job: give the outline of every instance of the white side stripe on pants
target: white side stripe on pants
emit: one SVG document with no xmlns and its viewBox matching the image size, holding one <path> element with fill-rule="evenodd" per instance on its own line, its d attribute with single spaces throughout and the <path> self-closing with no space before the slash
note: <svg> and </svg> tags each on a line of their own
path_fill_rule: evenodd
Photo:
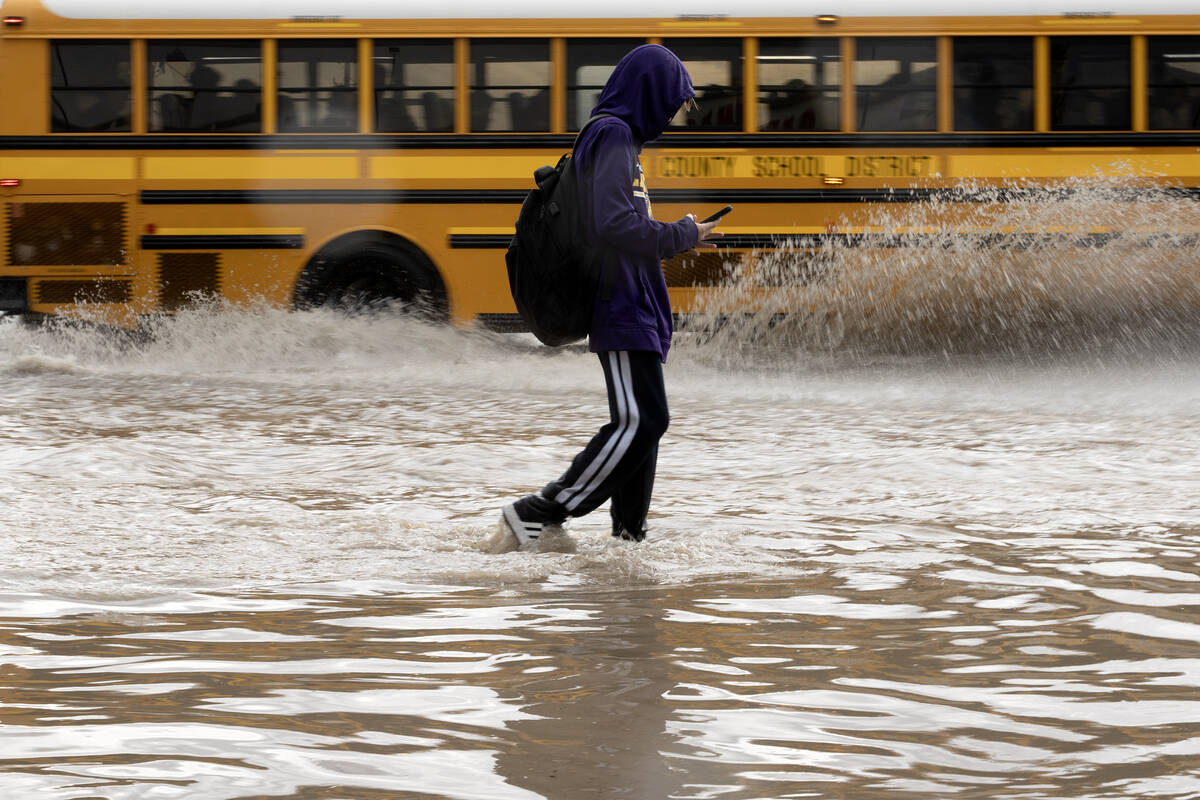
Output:
<svg viewBox="0 0 1200 800">
<path fill-rule="evenodd" d="M 609 353 L 610 367 L 614 384 L 614 393 L 617 401 L 618 423 L 617 427 L 598 455 L 582 474 L 573 486 L 564 489 L 555 498 L 557 502 L 564 504 L 569 511 L 573 510 L 606 480 L 626 453 L 636 433 L 640 420 L 640 415 L 633 391 L 628 353 L 623 351 Z"/>
</svg>

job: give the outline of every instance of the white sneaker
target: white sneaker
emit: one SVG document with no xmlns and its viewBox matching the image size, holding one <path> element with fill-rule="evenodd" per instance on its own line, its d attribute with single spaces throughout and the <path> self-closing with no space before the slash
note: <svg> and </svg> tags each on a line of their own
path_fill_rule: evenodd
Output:
<svg viewBox="0 0 1200 800">
<path fill-rule="evenodd" d="M 487 552 L 496 554 L 514 551 L 572 553 L 577 552 L 576 541 L 564 531 L 560 521 L 534 521 L 521 515 L 540 516 L 545 512 L 537 506 L 538 497 L 531 495 L 503 507 L 501 518 L 496 531 L 481 547 Z"/>
<path fill-rule="evenodd" d="M 502 521 L 512 532 L 521 547 L 536 542 L 541 536 L 545 523 L 523 519 L 517 511 L 516 502 L 504 506 L 502 510 Z"/>
<path fill-rule="evenodd" d="M 515 503 L 511 503 L 503 507 L 501 518 L 495 532 L 484 545 L 485 552 L 497 554 L 510 552 L 520 549 L 530 550 L 534 548 L 545 526 L 540 522 L 522 520 L 515 507 Z"/>
</svg>

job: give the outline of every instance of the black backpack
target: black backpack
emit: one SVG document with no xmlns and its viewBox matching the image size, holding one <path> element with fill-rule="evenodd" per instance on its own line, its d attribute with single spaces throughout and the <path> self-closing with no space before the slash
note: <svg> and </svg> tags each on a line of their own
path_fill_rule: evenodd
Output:
<svg viewBox="0 0 1200 800">
<path fill-rule="evenodd" d="M 582 240 L 575 163 L 570 154 L 564 154 L 555 167 L 542 166 L 533 173 L 536 187 L 528 193 L 515 224 L 515 232 L 505 256 L 511 293 L 522 319 L 532 333 L 544 344 L 554 346 L 569 344 L 587 336 L 603 270 L 603 254 Z M 590 124 L 606 115 L 598 115 L 588 120 L 579 133 L 575 143 Z"/>
</svg>

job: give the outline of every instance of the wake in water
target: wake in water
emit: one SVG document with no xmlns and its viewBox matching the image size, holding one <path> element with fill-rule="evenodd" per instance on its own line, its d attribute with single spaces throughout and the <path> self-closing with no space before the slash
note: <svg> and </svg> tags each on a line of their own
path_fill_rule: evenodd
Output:
<svg viewBox="0 0 1200 800">
<path fill-rule="evenodd" d="M 723 284 L 706 289 L 680 326 L 677 354 L 687 359 L 724 366 L 788 366 L 826 356 L 846 364 L 886 356 L 998 355 L 1025 358 L 1076 354 L 1190 356 L 1200 342 L 1200 227 L 1196 198 L 1178 189 L 1148 186 L 1137 178 L 1077 178 L 1049 187 L 1016 182 L 1000 186 L 967 185 L 931 192 L 920 202 L 877 203 L 840 220 L 826 235 L 798 237 L 729 264 Z M 331 363 L 341 367 L 443 363 L 483 352 L 555 353 L 536 346 L 531 338 L 441 329 L 386 315 L 351 318 L 321 310 L 297 314 L 266 307 L 235 307 L 221 301 L 150 321 L 140 336 L 99 336 L 72 323 L 50 323 L 49 330 L 17 331 L 9 322 L 4 343 L 20 356 L 8 369 L 62 371 L 84 364 L 109 363 L 244 369 L 326 370 Z M 87 306 L 75 316 L 87 320 Z"/>
<path fill-rule="evenodd" d="M 1005 361 L 1101 364 L 1195 363 L 1200 347 L 1200 231 L 1196 201 L 1182 191 L 1141 186 L 1135 179 L 1077 179 L 1050 189 L 1019 184 L 946 190 L 917 203 L 878 204 L 840 222 L 830 234 L 799 239 L 733 264 L 723 285 L 705 290 L 700 312 L 684 318 L 672 357 L 672 381 L 702 391 L 729 371 L 813 374 L 822 370 L 853 373 L 864 365 L 923 370 L 950 360 L 969 369 L 989 368 Z M 494 392 L 554 403 L 595 385 L 595 360 L 580 356 L 585 347 L 544 349 L 530 336 L 433 326 L 387 314 L 350 317 L 324 309 L 297 313 L 264 305 L 246 307 L 216 302 L 150 320 L 139 336 L 60 320 L 35 328 L 0 319 L 0 373 L 29 376 L 77 374 L 196 377 L 208 383 L 225 381 L 374 388 L 405 396 L 410 392 Z"/>
<path fill-rule="evenodd" d="M 422 372 L 424 383 L 441 372 L 449 382 L 454 364 L 477 364 L 540 352 L 532 337 L 497 334 L 482 330 L 462 331 L 387 313 L 352 316 L 326 309 L 295 312 L 263 304 L 237 305 L 223 301 L 201 303 L 172 315 L 146 318 L 136 333 L 92 323 L 84 306 L 68 318 L 55 318 L 28 327 L 16 319 L 0 320 L 0 370 L 28 374 L 91 371 L 131 373 L 212 374 L 302 381 L 381 370 Z"/>
<path fill-rule="evenodd" d="M 843 355 L 986 353 L 1023 356 L 1096 351 L 1127 352 L 1191 349 L 1200 330 L 1200 239 L 1196 199 L 1177 189 L 1148 187 L 1132 178 L 1080 178 L 1047 188 L 1017 182 L 998 187 L 968 185 L 932 194 L 922 202 L 873 205 L 860 214 L 843 218 L 827 235 L 788 240 L 776 249 L 727 265 L 727 279 L 703 298 L 700 313 L 685 321 L 685 346 L 731 363 L 752 354 L 775 359 L 790 353 L 831 353 Z"/>
<path fill-rule="evenodd" d="M 1194 530 L 1195 398 L 1200 377 L 1196 363 L 1115 365 L 997 365 L 994 359 L 967 357 L 954 366 L 908 355 L 864 369 L 845 344 L 831 344 L 831 370 L 810 349 L 784 350 L 787 322 L 741 340 L 712 336 L 704 347 L 686 335 L 667 368 L 673 417 L 656 484 L 650 547 L 623 547 L 611 540 L 603 512 L 572 522 L 575 554 L 489 556 L 477 548 L 496 525 L 499 507 L 555 476 L 610 413 L 596 360 L 578 349 L 542 349 L 532 337 L 457 331 L 386 316 L 349 318 L 329 311 L 194 309 L 156 322 L 151 336 L 132 338 L 65 323 L 34 330 L 9 320 L 0 324 L 0 474 L 0 529 L 13 532 L 0 547 L 0 589 L 96 594 L 351 580 L 404 580 L 483 584 L 561 580 L 589 584 L 655 584 L 744 575 L 800 580 L 821 566 L 809 558 L 817 550 L 838 564 L 846 553 L 886 550 L 896 541 L 932 541 L 934 549 L 966 547 L 979 530 L 1070 536 L 1087 529 L 1118 537 L 1152 523 L 1171 531 Z M 713 365 L 713 355 L 759 353 L 729 370 Z"/>
</svg>

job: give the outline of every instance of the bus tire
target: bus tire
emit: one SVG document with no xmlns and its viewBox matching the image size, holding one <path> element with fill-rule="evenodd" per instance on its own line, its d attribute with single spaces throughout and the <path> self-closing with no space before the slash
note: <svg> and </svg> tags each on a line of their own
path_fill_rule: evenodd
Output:
<svg viewBox="0 0 1200 800">
<path fill-rule="evenodd" d="M 444 321 L 448 316 L 448 304 L 444 285 L 435 267 L 418 248 L 400 238 L 352 237 L 326 248 L 316 255 L 302 273 L 295 289 L 294 304 L 298 309 L 327 308 L 352 315 L 387 312 L 415 316 L 434 321 Z"/>
</svg>

